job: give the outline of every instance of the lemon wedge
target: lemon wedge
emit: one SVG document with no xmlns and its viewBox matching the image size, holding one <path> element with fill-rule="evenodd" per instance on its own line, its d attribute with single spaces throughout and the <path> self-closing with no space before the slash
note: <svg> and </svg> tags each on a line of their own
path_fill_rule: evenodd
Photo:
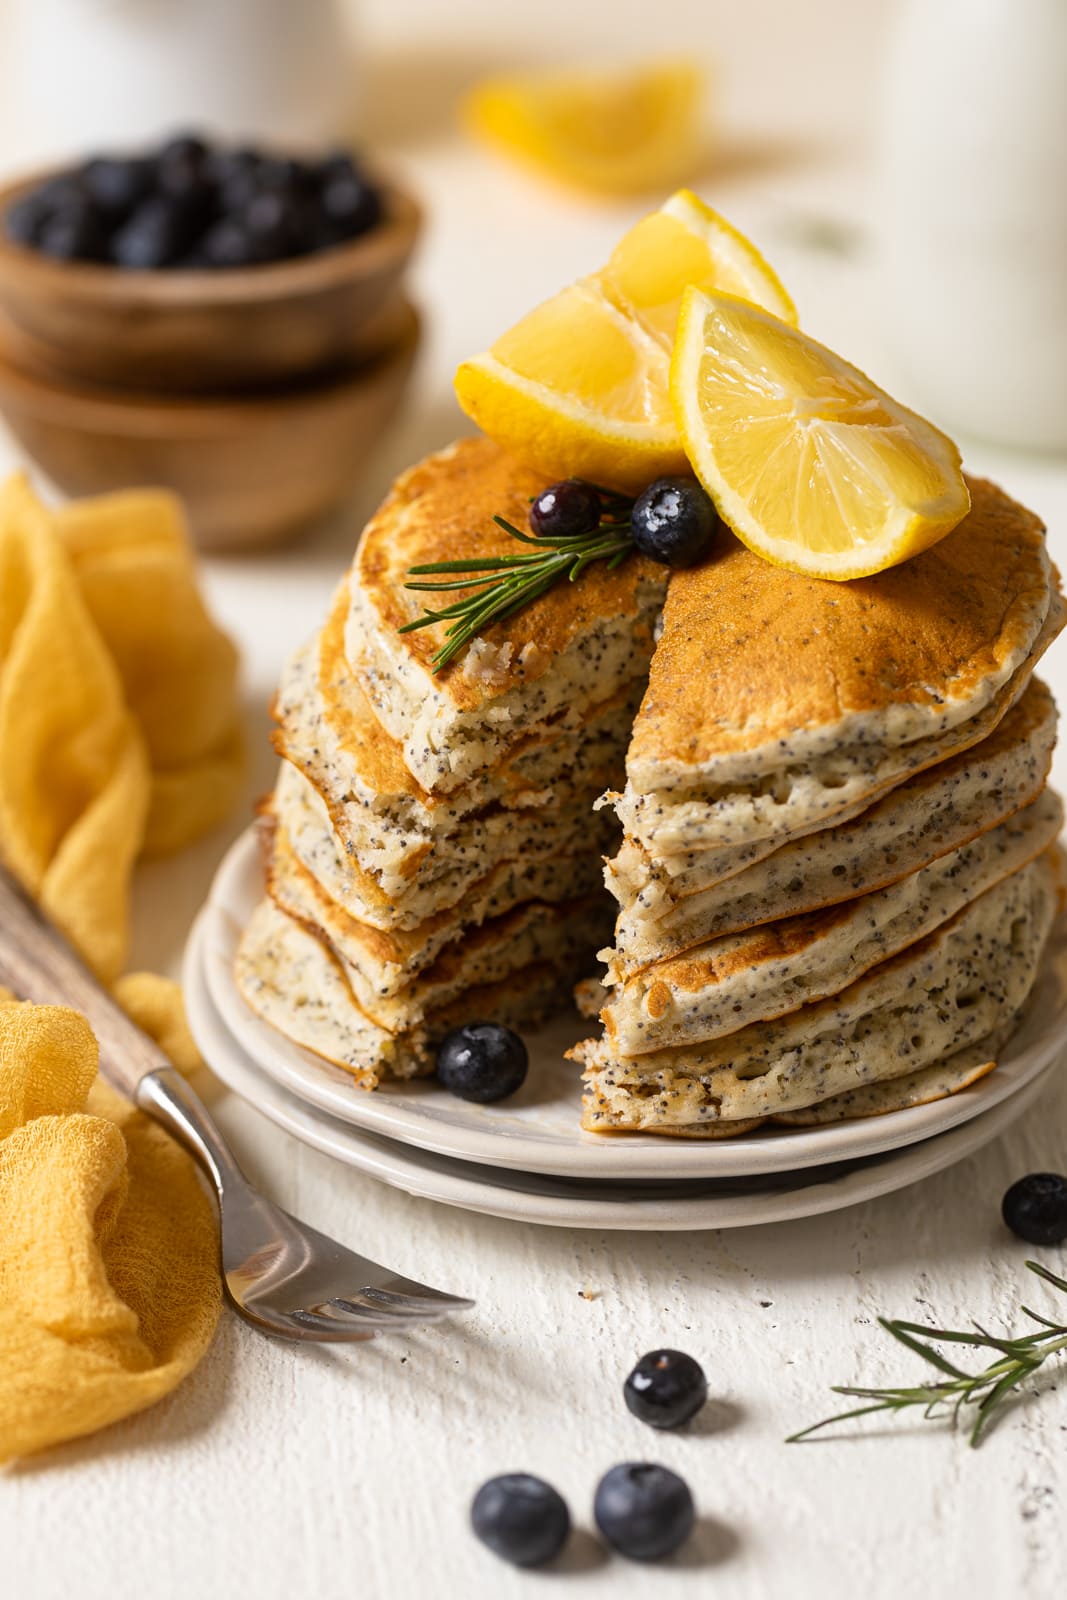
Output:
<svg viewBox="0 0 1067 1600">
<path fill-rule="evenodd" d="M 665 61 L 634 68 L 609 69 L 598 72 L 552 70 L 491 79 L 473 89 L 464 105 L 464 118 L 471 131 L 524 163 L 567 183 L 596 192 L 615 194 L 665 189 L 690 175 L 700 158 L 701 106 L 706 85 L 704 73 L 689 62 Z"/>
<path fill-rule="evenodd" d="M 855 367 L 774 315 L 740 299 L 689 289 L 683 301 L 671 369 L 671 394 L 678 426 L 692 467 L 739 539 L 767 560 L 822 579 L 845 580 L 871 575 L 917 555 L 951 531 L 967 513 L 970 502 L 956 445 L 931 424 L 893 399 Z"/>
<path fill-rule="evenodd" d="M 604 269 L 570 286 L 520 320 L 486 352 L 461 364 L 454 381 L 460 405 L 482 430 L 517 457 L 553 479 L 575 474 L 624 490 L 638 490 L 660 475 L 688 470 L 670 399 L 670 361 L 683 293 L 691 284 L 752 298 L 791 323 L 796 313 L 780 282 L 752 244 L 689 191 L 683 190 L 636 224 L 617 245 Z"/>
</svg>

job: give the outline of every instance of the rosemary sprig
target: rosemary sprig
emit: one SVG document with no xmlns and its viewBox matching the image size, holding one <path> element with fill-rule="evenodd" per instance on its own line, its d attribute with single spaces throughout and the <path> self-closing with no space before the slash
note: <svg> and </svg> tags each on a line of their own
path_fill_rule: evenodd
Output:
<svg viewBox="0 0 1067 1600">
<path fill-rule="evenodd" d="M 834 1386 L 832 1392 L 873 1402 L 829 1417 L 791 1436 L 786 1442 L 799 1442 L 821 1429 L 844 1420 L 884 1411 L 900 1411 L 919 1405 L 926 1420 L 939 1416 L 949 1407 L 954 1424 L 965 1405 L 976 1407 L 969 1434 L 970 1445 L 977 1446 L 1001 1405 L 1019 1385 L 1034 1374 L 1049 1357 L 1067 1349 L 1067 1324 L 1057 1324 L 1022 1305 L 1019 1310 L 1039 1326 L 1036 1331 L 1002 1340 L 974 1323 L 974 1332 L 932 1329 L 911 1322 L 878 1318 L 880 1325 L 893 1337 L 945 1375 L 944 1381 L 916 1386 L 880 1389 L 851 1386 Z M 926 1339 L 986 1349 L 998 1353 L 1000 1358 L 976 1373 L 967 1373 L 928 1343 Z M 1026 1261 L 1027 1268 L 1055 1288 L 1067 1294 L 1067 1281 L 1034 1261 Z"/>
<path fill-rule="evenodd" d="M 475 637 L 493 623 L 504 620 L 531 603 L 564 577 L 574 583 L 591 563 L 605 559 L 613 571 L 633 549 L 630 528 L 631 500 L 611 490 L 599 489 L 604 510 L 598 527 L 585 534 L 568 537 L 543 537 L 524 532 L 499 515 L 492 520 L 512 538 L 532 548 L 526 553 L 438 562 L 410 567 L 406 589 L 429 592 L 466 591 L 455 602 L 439 609 L 427 608 L 421 616 L 399 627 L 399 633 L 412 632 L 446 620 L 449 624 L 444 643 L 435 653 L 430 664 L 436 675 Z M 435 581 L 412 581 L 426 577 Z"/>
</svg>

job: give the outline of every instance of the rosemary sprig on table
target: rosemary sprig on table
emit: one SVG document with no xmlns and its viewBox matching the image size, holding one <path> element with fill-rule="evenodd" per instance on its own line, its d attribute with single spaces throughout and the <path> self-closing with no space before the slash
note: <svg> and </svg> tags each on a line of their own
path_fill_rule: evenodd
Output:
<svg viewBox="0 0 1067 1600">
<path fill-rule="evenodd" d="M 535 600 L 565 576 L 574 583 L 591 563 L 605 559 L 611 571 L 634 549 L 630 531 L 631 499 L 608 489 L 599 489 L 603 508 L 599 525 L 590 532 L 568 537 L 546 537 L 524 532 L 499 515 L 492 520 L 512 538 L 531 548 L 528 553 L 453 560 L 410 567 L 408 579 L 431 578 L 436 581 L 406 581 L 406 589 L 431 592 L 466 591 L 459 600 L 438 610 L 426 609 L 423 615 L 400 627 L 399 633 L 408 633 L 442 621 L 450 622 L 444 642 L 430 661 L 434 674 L 440 672 L 468 643 L 492 623 L 502 621 Z"/>
<path fill-rule="evenodd" d="M 880 1325 L 898 1341 L 922 1357 L 945 1375 L 944 1381 L 916 1386 L 880 1389 L 851 1386 L 834 1386 L 831 1392 L 868 1400 L 872 1403 L 829 1417 L 791 1436 L 786 1442 L 802 1441 L 820 1429 L 854 1417 L 921 1406 L 925 1420 L 939 1416 L 948 1408 L 955 1423 L 965 1405 L 977 1408 L 970 1429 L 970 1445 L 977 1446 L 1002 1403 L 1051 1356 L 1067 1349 L 1067 1324 L 1056 1324 L 1023 1305 L 1020 1311 L 1038 1325 L 1037 1331 L 1002 1340 L 974 1323 L 974 1332 L 932 1329 L 911 1322 L 878 1318 Z M 965 1372 L 925 1341 L 929 1339 L 944 1343 L 958 1343 L 997 1352 L 1000 1358 L 976 1373 Z M 1067 1281 L 1034 1261 L 1026 1261 L 1026 1267 L 1055 1288 L 1067 1294 Z"/>
</svg>

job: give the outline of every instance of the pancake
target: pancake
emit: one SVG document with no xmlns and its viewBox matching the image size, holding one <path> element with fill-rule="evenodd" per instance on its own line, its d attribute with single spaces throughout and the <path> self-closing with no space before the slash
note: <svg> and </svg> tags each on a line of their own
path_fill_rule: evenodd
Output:
<svg viewBox="0 0 1067 1600">
<path fill-rule="evenodd" d="M 776 1115 L 772 1120 L 778 1125 L 794 1127 L 816 1127 L 836 1122 L 885 1115 L 893 1111 L 912 1108 L 947 1098 L 979 1082 L 996 1069 L 998 1055 L 1018 1025 L 1018 1017 L 1013 1016 L 975 1045 L 966 1047 L 942 1061 L 899 1078 L 863 1085 L 806 1108 Z"/>
<path fill-rule="evenodd" d="M 1030 807 L 951 853 L 877 891 L 819 911 L 771 921 L 751 931 L 724 936 L 615 982 L 602 1014 L 610 1047 L 620 1058 L 720 1038 L 756 1022 L 777 1018 L 843 990 L 868 971 L 923 938 L 1001 880 L 1018 871 L 1053 844 L 1063 824 L 1063 808 L 1057 796 L 1047 790 Z"/>
<path fill-rule="evenodd" d="M 705 846 L 785 839 L 856 813 L 892 784 L 985 738 L 1021 695 L 1041 654 L 1063 626 L 1064 611 L 1039 520 L 989 483 L 975 480 L 970 515 L 940 543 L 912 560 L 870 578 L 839 584 L 805 577 L 767 563 L 730 538 L 717 559 L 674 575 L 663 612 L 663 627 L 627 757 L 627 786 L 614 805 L 627 834 L 660 858 Z"/>
<path fill-rule="evenodd" d="M 267 899 L 259 903 L 242 935 L 235 962 L 235 981 L 246 1003 L 262 1020 L 294 1043 L 351 1074 L 361 1088 L 372 1090 L 390 1078 L 405 1079 L 433 1072 L 432 1042 L 451 1028 L 479 1016 L 518 1028 L 538 1022 L 560 1001 L 562 978 L 551 964 L 536 964 L 498 984 L 489 984 L 470 990 L 460 1001 L 435 1012 L 422 1028 L 395 1036 L 371 1021 L 356 1004 L 341 968 L 321 942 Z"/>
<path fill-rule="evenodd" d="M 600 851 L 610 846 L 612 830 L 599 828 L 585 805 L 575 802 L 566 807 L 475 813 L 445 842 L 435 839 L 419 870 L 390 895 L 340 842 L 322 800 L 298 771 L 284 763 L 268 810 L 285 825 L 294 853 L 323 886 L 328 895 L 358 920 L 381 930 L 413 931 L 430 919 L 461 910 L 468 921 L 475 924 L 525 897 L 559 898 L 550 885 L 568 873 L 575 892 L 590 892 L 601 880 Z"/>
<path fill-rule="evenodd" d="M 528 900 L 474 929 L 458 919 L 444 933 L 436 926 L 429 941 L 420 947 L 409 938 L 399 940 L 356 921 L 335 904 L 291 852 L 284 829 L 274 831 L 267 872 L 268 895 L 278 907 L 323 942 L 340 965 L 359 1008 L 376 1023 L 394 1033 L 421 1024 L 427 1013 L 457 997 L 463 990 L 500 979 L 541 961 L 591 964 L 596 938 L 610 921 L 602 892 L 552 903 Z"/>
<path fill-rule="evenodd" d="M 638 695 L 622 695 L 592 709 L 575 734 L 534 739 L 512 748 L 509 759 L 446 799 L 428 794 L 410 776 L 398 745 L 382 729 L 340 650 L 346 588 L 320 636 L 289 659 L 275 703 L 277 749 L 317 792 L 342 850 L 380 887 L 382 899 L 401 900 L 414 882 L 453 859 L 466 858 L 475 842 L 485 856 L 493 851 L 493 832 L 507 834 L 514 811 L 517 827 L 536 828 L 535 810 L 543 813 L 542 829 L 554 827 L 553 813 L 580 803 L 584 815 L 596 794 L 619 773 Z M 487 825 L 479 815 L 489 809 L 495 816 Z"/>
<path fill-rule="evenodd" d="M 519 547 L 492 519 L 498 514 L 525 529 L 530 499 L 546 486 L 543 477 L 520 466 L 486 438 L 463 439 L 405 473 L 365 530 L 353 566 L 344 652 L 382 726 L 401 745 L 408 770 L 425 789 L 439 794 L 455 790 L 497 765 L 514 746 L 553 727 L 558 732 L 577 727 L 589 709 L 610 699 L 624 684 L 644 679 L 653 647 L 652 626 L 666 589 L 668 569 L 635 554 L 612 571 L 604 562 L 590 566 L 577 584 L 561 583 L 508 619 L 494 625 L 440 674 L 433 674 L 430 659 L 443 641 L 445 624 L 402 635 L 398 628 L 419 616 L 436 598 L 404 588 L 410 566 L 463 557 L 514 555 Z"/>
<path fill-rule="evenodd" d="M 606 883 L 622 906 L 617 922 L 613 965 L 623 975 L 724 934 L 831 905 L 897 881 L 998 824 L 1035 799 L 1046 780 L 1056 736 L 1056 706 L 1045 685 L 1034 679 L 1019 702 L 979 746 L 908 779 L 849 822 L 802 835 L 721 882 L 703 864 L 713 851 L 661 862 L 628 840 L 606 869 Z"/>
<path fill-rule="evenodd" d="M 928 937 L 869 972 L 842 992 L 772 1022 L 758 1022 L 718 1040 L 631 1057 L 618 1057 L 607 1040 L 584 1042 L 568 1054 L 584 1065 L 585 1103 L 583 1126 L 591 1130 L 676 1131 L 699 1137 L 705 1128 L 802 1109 L 870 1084 L 912 1074 L 979 1042 L 1015 1015 L 1031 989 L 1057 904 L 1057 864 L 1048 852 L 990 889 Z"/>
</svg>

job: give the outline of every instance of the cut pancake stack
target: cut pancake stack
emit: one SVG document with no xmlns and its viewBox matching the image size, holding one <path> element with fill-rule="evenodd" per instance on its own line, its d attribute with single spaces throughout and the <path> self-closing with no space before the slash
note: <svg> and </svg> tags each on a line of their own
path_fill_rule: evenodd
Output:
<svg viewBox="0 0 1067 1600">
<path fill-rule="evenodd" d="M 808 1123 L 892 1109 L 951 1093 L 990 1069 L 1032 985 L 1059 897 L 1053 844 L 1063 820 L 1060 802 L 1044 787 L 1056 731 L 1055 706 L 1032 670 L 1063 624 L 1064 612 L 1039 522 L 991 485 L 973 482 L 971 514 L 946 539 L 915 559 L 871 578 L 840 585 L 773 567 L 731 539 L 710 563 L 672 577 L 647 692 L 635 722 L 622 792 L 609 796 L 626 835 L 606 875 L 620 908 L 608 966 L 603 1038 L 576 1047 L 585 1069 L 585 1127 L 709 1137 L 745 1132 L 767 1119 Z"/>
<path fill-rule="evenodd" d="M 351 1071 L 364 1086 L 431 1070 L 433 1041 L 450 1026 L 483 1017 L 520 1026 L 544 1015 L 595 962 L 595 951 L 611 928 L 600 880 L 600 854 L 612 841 L 613 822 L 592 810 L 597 795 L 616 780 L 648 670 L 653 624 L 664 599 L 666 569 L 634 557 L 613 573 L 601 566 L 543 596 L 435 676 L 431 659 L 441 642 L 441 626 L 401 635 L 398 628 L 420 615 L 422 597 L 403 586 L 410 566 L 462 556 L 509 554 L 515 547 L 492 517 L 525 524 L 529 500 L 544 484 L 485 440 L 470 439 L 424 462 L 402 477 L 368 528 L 323 629 L 287 666 L 275 705 L 282 770 L 264 814 L 267 894 L 242 937 L 235 976 L 248 1003 L 281 1033 Z"/>
</svg>

